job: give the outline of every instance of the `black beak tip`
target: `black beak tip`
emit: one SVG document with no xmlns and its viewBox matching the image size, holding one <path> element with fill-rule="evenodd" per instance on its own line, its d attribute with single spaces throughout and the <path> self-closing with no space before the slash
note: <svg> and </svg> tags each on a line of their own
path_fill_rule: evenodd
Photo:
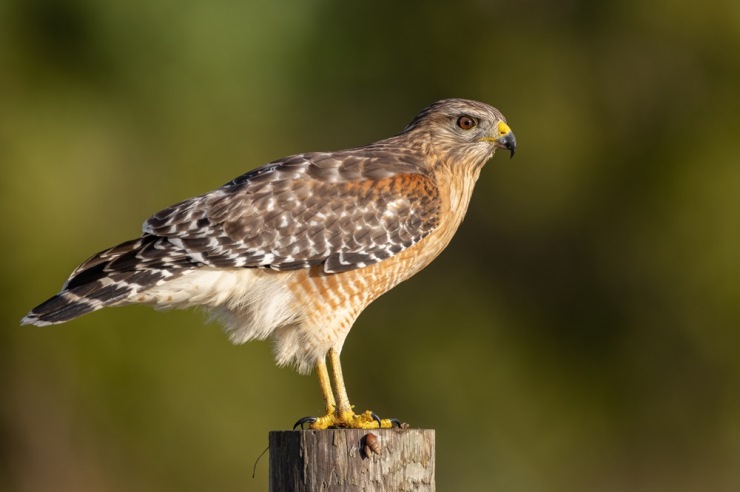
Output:
<svg viewBox="0 0 740 492">
<path fill-rule="evenodd" d="M 509 133 L 499 138 L 498 142 L 500 146 L 510 151 L 510 160 L 515 155 L 517 144 L 516 139 L 513 133 Z"/>
</svg>

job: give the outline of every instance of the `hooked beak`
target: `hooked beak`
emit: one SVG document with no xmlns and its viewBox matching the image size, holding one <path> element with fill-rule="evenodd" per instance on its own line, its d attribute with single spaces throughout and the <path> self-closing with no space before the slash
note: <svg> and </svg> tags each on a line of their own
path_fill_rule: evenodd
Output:
<svg viewBox="0 0 740 492">
<path fill-rule="evenodd" d="M 496 148 L 503 148 L 510 151 L 510 159 L 514 156 L 516 149 L 516 138 L 509 126 L 501 120 L 491 135 L 481 139 L 482 141 L 493 142 Z"/>
<path fill-rule="evenodd" d="M 506 149 L 510 151 L 510 158 L 513 158 L 516 150 L 516 138 L 514 134 L 510 128 L 507 124 L 503 122 L 499 122 L 497 128 L 497 132 L 498 136 L 495 140 L 497 148 L 498 147 Z"/>
</svg>

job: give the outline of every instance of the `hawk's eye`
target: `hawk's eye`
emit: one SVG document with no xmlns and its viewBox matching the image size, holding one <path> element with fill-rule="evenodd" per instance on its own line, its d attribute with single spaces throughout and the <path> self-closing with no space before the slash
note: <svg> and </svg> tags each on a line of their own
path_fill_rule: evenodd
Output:
<svg viewBox="0 0 740 492">
<path fill-rule="evenodd" d="M 458 118 L 457 122 L 457 126 L 464 130 L 470 130 L 477 126 L 477 120 L 467 115 L 463 115 Z"/>
</svg>

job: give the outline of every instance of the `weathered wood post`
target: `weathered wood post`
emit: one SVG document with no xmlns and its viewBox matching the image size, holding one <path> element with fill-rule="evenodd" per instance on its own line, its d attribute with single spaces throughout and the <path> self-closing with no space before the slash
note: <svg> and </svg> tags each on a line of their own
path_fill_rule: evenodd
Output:
<svg viewBox="0 0 740 492">
<path fill-rule="evenodd" d="M 270 492 L 301 491 L 435 491 L 435 431 L 420 429 L 395 429 L 343 429 L 286 431 L 272 431 L 269 435 L 269 468 Z"/>
</svg>

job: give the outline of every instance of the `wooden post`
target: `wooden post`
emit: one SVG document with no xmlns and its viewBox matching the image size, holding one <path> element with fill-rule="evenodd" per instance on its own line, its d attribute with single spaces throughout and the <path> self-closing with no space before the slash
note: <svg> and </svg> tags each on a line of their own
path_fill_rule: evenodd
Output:
<svg viewBox="0 0 740 492">
<path fill-rule="evenodd" d="M 288 431 L 273 431 L 269 433 L 270 492 L 297 491 L 361 491 L 365 492 L 382 491 L 435 491 L 435 431 L 419 429 L 343 429 Z"/>
</svg>

